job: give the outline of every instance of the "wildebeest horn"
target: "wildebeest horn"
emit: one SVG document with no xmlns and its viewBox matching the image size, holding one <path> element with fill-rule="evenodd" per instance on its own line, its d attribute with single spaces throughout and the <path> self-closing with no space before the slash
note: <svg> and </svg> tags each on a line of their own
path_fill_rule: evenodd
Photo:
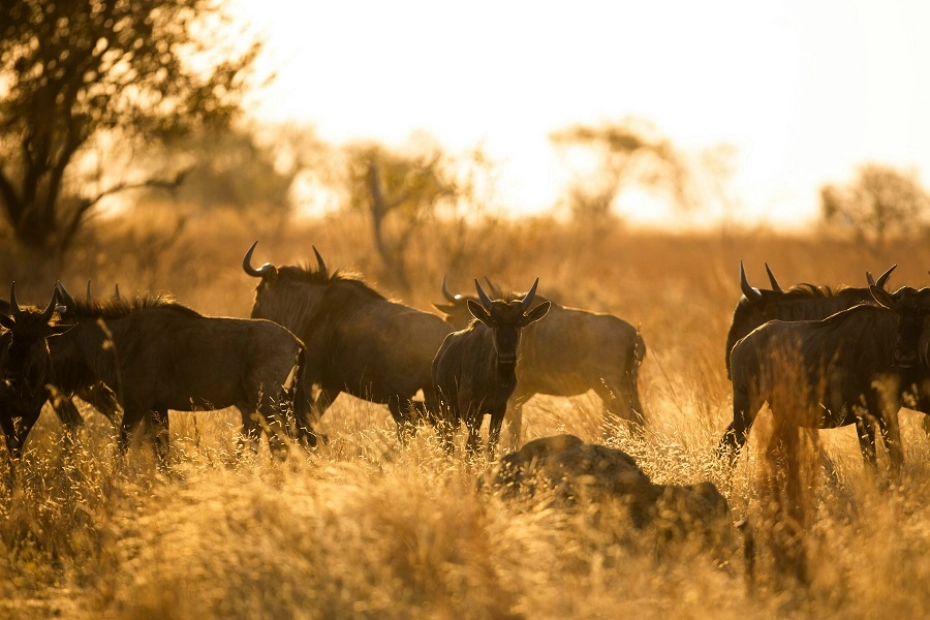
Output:
<svg viewBox="0 0 930 620">
<path fill-rule="evenodd" d="M 315 246 L 313 246 L 313 250 L 315 254 L 318 264 L 318 270 L 320 274 L 324 277 L 328 277 L 328 270 L 324 261 L 321 255 Z"/>
<path fill-rule="evenodd" d="M 87 301 L 91 301 L 92 297 L 91 290 L 91 280 L 89 279 L 87 284 L 86 293 L 86 297 Z"/>
<path fill-rule="evenodd" d="M 68 307 L 75 307 L 75 302 L 73 298 L 61 282 L 57 280 L 56 284 L 56 288 L 64 303 Z"/>
<path fill-rule="evenodd" d="M 875 283 L 874 285 L 884 289 L 886 283 L 892 272 L 893 272 L 897 265 L 894 264 L 885 272 L 881 275 Z"/>
<path fill-rule="evenodd" d="M 765 266 L 772 288 L 775 292 L 782 293 L 783 291 L 772 272 L 767 263 L 765 263 Z"/>
<path fill-rule="evenodd" d="M 876 283 L 870 271 L 866 271 L 867 284 L 870 286 L 876 286 Z"/>
<path fill-rule="evenodd" d="M 45 322 L 48 322 L 51 318 L 57 307 L 57 296 L 58 298 L 57 287 L 53 291 L 53 292 L 49 303 L 43 312 L 42 317 Z"/>
<path fill-rule="evenodd" d="M 253 268 L 251 265 L 251 258 L 258 241 L 255 241 L 246 253 L 243 259 L 242 265 L 245 272 L 252 277 L 263 277 L 270 272 L 274 270 L 274 266 L 268 262 L 265 263 L 257 269 Z"/>
<path fill-rule="evenodd" d="M 761 299 L 762 295 L 758 288 L 753 287 L 749 284 L 745 273 L 743 261 L 741 259 L 740 264 L 740 284 L 743 295 L 751 301 L 757 301 Z"/>
<path fill-rule="evenodd" d="M 446 299 L 450 302 L 457 302 L 456 296 L 452 294 L 449 290 L 447 286 L 447 274 L 444 273 L 442 279 L 441 287 L 442 293 Z"/>
<path fill-rule="evenodd" d="M 116 300 L 120 300 L 120 292 L 118 283 L 116 283 L 115 286 L 115 298 Z"/>
<path fill-rule="evenodd" d="M 530 306 L 535 295 L 539 280 L 539 278 L 537 277 L 532 287 L 524 297 L 521 302 L 524 311 L 528 310 Z"/>
<path fill-rule="evenodd" d="M 481 287 L 477 279 L 475 279 L 475 284 L 478 295 L 480 300 L 482 304 L 486 309 L 490 311 L 492 307 L 492 301 L 487 295 Z"/>
<path fill-rule="evenodd" d="M 11 314 L 15 316 L 21 312 L 20 308 L 16 299 L 15 292 L 15 281 L 11 282 L 10 301 Z"/>
</svg>

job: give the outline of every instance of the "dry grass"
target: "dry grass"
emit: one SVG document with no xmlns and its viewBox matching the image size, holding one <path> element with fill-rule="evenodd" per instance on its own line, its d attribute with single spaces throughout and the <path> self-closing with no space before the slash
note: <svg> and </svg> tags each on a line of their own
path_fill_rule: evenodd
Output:
<svg viewBox="0 0 930 620">
<path fill-rule="evenodd" d="M 869 254 L 850 244 L 748 231 L 689 236 L 619 230 L 572 230 L 539 220 L 492 227 L 456 241 L 474 251 L 472 264 L 451 269 L 450 282 L 463 289 L 473 276 L 489 275 L 519 289 L 540 276 L 542 290 L 570 305 L 613 312 L 640 327 L 649 348 L 640 383 L 650 428 L 642 438 L 620 433 L 608 440 L 633 455 L 655 482 L 685 484 L 711 479 L 727 495 L 735 516 L 764 526 L 756 584 L 750 589 L 739 557 L 722 567 L 712 555 L 693 548 L 658 554 L 649 541 L 615 534 L 581 515 L 546 509 L 516 509 L 478 489 L 482 467 L 447 458 L 427 432 L 401 450 L 387 409 L 342 395 L 323 421 L 331 442 L 310 455 L 293 446 L 285 464 L 276 463 L 266 452 L 238 463 L 234 456 L 235 412 L 172 413 L 172 476 L 156 475 L 150 450 L 138 445 L 124 463 L 116 458 L 113 430 L 103 417 L 86 409 L 87 425 L 71 448 L 48 410 L 31 436 L 15 482 L 0 487 L 0 617 L 147 618 L 574 618 L 635 616 L 639 618 L 926 617 L 930 611 L 929 443 L 916 413 L 904 411 L 905 477 L 897 486 L 864 470 L 852 429 L 825 431 L 805 454 L 826 453 L 837 471 L 829 479 L 815 457 L 801 459 L 803 516 L 796 525 L 808 560 L 806 587 L 779 577 L 773 531 L 786 526 L 771 509 L 771 481 L 779 479 L 767 438 L 778 432 L 763 413 L 735 470 L 729 476 L 711 457 L 731 413 L 722 347 L 738 295 L 738 260 L 745 259 L 751 282 L 766 285 L 762 263 L 767 260 L 783 284 L 803 281 L 861 284 L 866 269 L 876 273 L 898 262 L 893 283 L 924 284 L 930 251 L 917 244 Z M 58 276 L 79 292 L 90 277 L 98 294 L 108 293 L 117 281 L 124 292 L 163 291 L 207 314 L 248 316 L 255 282 L 239 269 L 243 251 L 258 237 L 257 262 L 307 262 L 316 244 L 331 267 L 346 266 L 377 278 L 378 266 L 361 222 L 335 218 L 283 229 L 279 224 L 221 216 L 192 223 L 168 244 L 157 235 L 172 224 L 156 220 L 99 231 L 87 239 L 76 261 Z M 592 395 L 571 399 L 537 397 L 524 408 L 527 439 L 568 431 L 590 441 L 602 441 L 600 404 Z M 441 230 L 429 230 L 411 248 L 410 264 L 423 265 L 412 292 L 385 291 L 423 309 L 437 299 L 451 241 Z M 30 271 L 25 258 L 10 254 L 0 276 L 23 283 L 22 299 L 46 300 L 52 283 Z"/>
</svg>

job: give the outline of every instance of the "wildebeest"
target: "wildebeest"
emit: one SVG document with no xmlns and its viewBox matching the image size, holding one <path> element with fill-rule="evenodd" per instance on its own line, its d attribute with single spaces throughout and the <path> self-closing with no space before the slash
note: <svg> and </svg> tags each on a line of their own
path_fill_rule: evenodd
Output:
<svg viewBox="0 0 930 620">
<path fill-rule="evenodd" d="M 304 346 L 290 331 L 270 321 L 222 317 L 206 317 L 183 305 L 155 296 L 130 300 L 76 301 L 60 286 L 65 307 L 64 316 L 74 327 L 50 344 L 56 385 L 66 392 L 101 380 L 115 391 L 124 409 L 119 438 L 120 448 L 125 451 L 130 436 L 144 416 L 150 414 L 155 433 L 156 457 L 160 466 L 166 464 L 168 445 L 168 410 L 189 411 L 237 407 L 242 413 L 244 434 L 254 447 L 263 425 L 254 414 L 260 411 L 274 451 L 279 449 L 275 432 L 293 399 L 289 388 L 295 380 L 297 392 L 301 392 L 300 377 Z"/>
<path fill-rule="evenodd" d="M 433 358 L 444 338 L 452 329 L 437 316 L 388 300 L 358 278 L 336 271 L 330 274 L 320 253 L 313 247 L 317 262 L 317 269 L 301 266 L 275 266 L 268 262 L 257 268 L 252 267 L 251 260 L 257 240 L 245 254 L 242 264 L 245 273 L 261 280 L 257 286 L 251 317 L 268 319 L 285 326 L 302 339 L 306 346 L 307 382 L 320 389 L 312 405 L 313 420 L 306 420 L 304 431 L 312 444 L 316 441 L 311 425 L 318 420 L 341 392 L 377 403 L 387 404 L 402 436 L 410 429 L 414 411 L 432 416 L 437 407 L 430 370 Z M 415 403 L 414 398 L 421 389 L 426 403 Z"/>
<path fill-rule="evenodd" d="M 467 448 L 472 453 L 477 449 L 481 424 L 485 414 L 491 415 L 488 448 L 491 455 L 495 452 L 508 401 L 517 384 L 516 370 L 522 329 L 544 317 L 552 304 L 546 301 L 533 308 L 532 304 L 538 283 L 538 277 L 529 291 L 522 299 L 513 301 L 491 300 L 475 279 L 480 304 L 470 299 L 465 302 L 474 319 L 471 324 L 463 330 L 449 334 L 443 341 L 432 364 L 432 375 L 442 414 L 443 432 L 447 448 L 451 448 L 451 433 L 461 422 L 465 423 L 467 431 Z"/>
<path fill-rule="evenodd" d="M 742 261 L 740 261 L 740 286 L 742 295 L 734 313 L 726 344 L 726 364 L 728 379 L 731 373 L 731 351 L 738 341 L 769 320 L 793 321 L 798 320 L 818 320 L 861 303 L 875 303 L 868 287 L 828 286 L 803 283 L 792 286 L 786 290 L 782 289 L 767 263 L 765 267 L 772 289 L 755 288 L 749 284 Z M 865 458 L 875 454 L 875 434 L 873 426 L 866 418 L 856 418 L 856 426 L 860 447 Z M 872 280 L 871 274 L 867 272 L 869 283 L 883 288 L 897 265 L 893 265 L 879 277 L 877 281 Z"/>
<path fill-rule="evenodd" d="M 103 384 L 92 385 L 80 390 L 75 394 L 68 397 L 61 395 L 51 400 L 53 410 L 66 429 L 73 431 L 85 423 L 72 399 L 73 396 L 78 396 L 84 401 L 93 406 L 113 424 L 118 423 L 120 412 L 119 406 L 112 392 Z M 13 312 L 11 303 L 6 300 L 0 299 L 0 314 L 10 317 Z"/>
<path fill-rule="evenodd" d="M 515 439 L 519 438 L 522 421 L 522 407 L 535 394 L 574 396 L 593 390 L 603 401 L 609 426 L 625 419 L 638 428 L 644 426 L 644 415 L 638 392 L 638 372 L 646 351 L 645 343 L 637 329 L 625 321 L 613 315 L 565 307 L 538 294 L 534 300 L 550 303 L 547 319 L 527 326 L 523 333 L 519 358 L 516 370 L 517 386 L 508 406 L 508 416 Z M 467 300 L 478 301 L 474 296 L 455 295 L 450 292 L 444 275 L 442 282 L 442 291 L 447 303 L 434 305 L 456 329 L 463 329 L 471 320 Z M 519 295 L 505 295 L 492 285 L 491 294 L 498 298 L 517 299 Z"/>
<path fill-rule="evenodd" d="M 817 428 L 833 428 L 854 423 L 863 418 L 877 420 L 884 433 L 893 468 L 899 470 L 903 460 L 898 418 L 903 392 L 927 377 L 926 334 L 915 326 L 922 320 L 923 302 L 928 299 L 927 288 L 919 291 L 904 286 L 892 295 L 876 285 L 869 288 L 878 305 L 861 304 L 817 321 L 769 321 L 738 342 L 730 353 L 733 389 L 733 420 L 720 440 L 719 453 L 735 459 L 759 410 L 766 401 L 775 417 L 795 414 L 800 423 Z M 911 330 L 905 338 L 898 334 L 909 325 Z M 874 463 L 874 448 L 865 456 Z"/>
<path fill-rule="evenodd" d="M 749 285 L 742 260 L 740 263 L 740 284 L 742 295 L 735 309 L 726 342 L 726 366 L 729 378 L 730 370 L 730 354 L 736 342 L 769 320 L 819 320 L 863 302 L 873 303 L 873 298 L 868 287 L 828 286 L 801 283 L 783 290 L 768 265 L 764 264 L 773 289 L 760 289 Z M 874 284 L 883 288 L 896 265 L 892 265 Z"/>
<path fill-rule="evenodd" d="M 54 370 L 47 340 L 65 333 L 69 326 L 58 325 L 55 313 L 57 296 L 54 292 L 46 309 L 21 308 L 17 302 L 14 283 L 11 287 L 10 299 L 7 310 L 0 313 L 0 324 L 5 330 L 0 336 L 0 424 L 4 433 L 8 454 L 11 459 L 18 458 L 29 432 L 37 420 L 44 404 L 48 398 L 46 385 L 54 381 Z"/>
</svg>

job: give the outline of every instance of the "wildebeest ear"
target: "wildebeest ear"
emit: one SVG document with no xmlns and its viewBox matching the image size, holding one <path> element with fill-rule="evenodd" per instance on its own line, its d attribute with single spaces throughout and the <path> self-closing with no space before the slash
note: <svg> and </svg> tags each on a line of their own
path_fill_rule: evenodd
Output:
<svg viewBox="0 0 930 620">
<path fill-rule="evenodd" d="M 3 326 L 4 328 L 12 330 L 15 326 L 15 321 L 9 316 L 0 312 L 0 326 Z"/>
<path fill-rule="evenodd" d="M 485 309 L 482 305 L 470 299 L 466 300 L 467 307 L 471 315 L 486 325 L 492 327 L 494 324 L 493 318 L 489 311 Z"/>
<path fill-rule="evenodd" d="M 552 302 L 546 301 L 536 306 L 524 314 L 524 318 L 521 322 L 524 327 L 544 317 L 549 312 Z"/>
<path fill-rule="evenodd" d="M 884 289 L 876 285 L 870 285 L 869 288 L 873 299 L 880 305 L 889 309 L 895 309 L 896 301 L 894 297 Z"/>
</svg>

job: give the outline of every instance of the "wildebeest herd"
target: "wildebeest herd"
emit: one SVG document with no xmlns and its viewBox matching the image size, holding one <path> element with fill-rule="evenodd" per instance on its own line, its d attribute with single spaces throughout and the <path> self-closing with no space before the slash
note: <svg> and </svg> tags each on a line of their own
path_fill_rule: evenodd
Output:
<svg viewBox="0 0 930 620">
<path fill-rule="evenodd" d="M 254 448 L 264 432 L 275 454 L 285 455 L 281 432 L 309 447 L 318 445 L 320 419 L 341 392 L 388 406 L 403 444 L 421 427 L 432 428 L 450 453 L 457 428 L 464 423 L 466 454 L 474 456 L 479 446 L 479 428 L 489 415 L 488 450 L 494 457 L 506 411 L 511 419 L 511 436 L 519 440 L 523 405 L 533 394 L 574 395 L 593 390 L 604 403 L 606 432 L 623 425 L 633 432 L 646 428 L 646 416 L 638 394 L 638 371 L 647 350 L 639 330 L 615 316 L 564 307 L 537 293 L 538 278 L 526 294 L 506 294 L 488 280 L 489 294 L 475 279 L 476 296 L 451 293 L 443 277 L 438 315 L 388 300 L 358 277 L 329 269 L 314 247 L 316 266 L 252 265 L 255 242 L 244 255 L 242 269 L 258 281 L 250 319 L 206 316 L 161 296 L 100 299 L 75 299 L 59 282 L 44 309 L 19 305 L 14 284 L 0 311 L 0 415 L 11 468 L 20 457 L 29 432 L 47 401 L 68 428 L 82 422 L 72 399 L 76 395 L 119 424 L 119 448 L 125 451 L 132 433 L 146 420 L 152 434 L 158 465 L 168 466 L 168 410 L 238 408 L 242 416 L 241 444 Z M 802 403 L 796 424 L 820 429 L 855 424 L 865 460 L 876 463 L 876 425 L 896 471 L 903 461 L 897 412 L 904 403 L 929 414 L 930 289 L 885 290 L 893 267 L 863 288 L 798 285 L 783 290 L 766 264 L 772 289 L 751 287 L 740 263 L 741 293 L 726 342 L 726 366 L 733 385 L 733 420 L 719 441 L 718 456 L 730 464 L 736 459 L 759 410 L 767 403 L 777 419 L 799 405 L 785 402 L 785 390 Z M 598 455 L 573 439 L 547 442 L 547 455 L 563 448 Z M 785 363 L 797 371 L 785 377 Z"/>
</svg>

